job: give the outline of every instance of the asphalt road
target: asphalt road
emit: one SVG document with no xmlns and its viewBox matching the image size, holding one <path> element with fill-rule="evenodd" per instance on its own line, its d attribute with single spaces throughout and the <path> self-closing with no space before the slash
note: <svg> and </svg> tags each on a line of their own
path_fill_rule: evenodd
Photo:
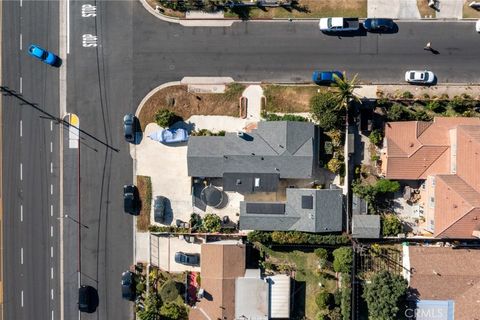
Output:
<svg viewBox="0 0 480 320">
<path fill-rule="evenodd" d="M 134 101 L 138 102 L 151 89 L 166 81 L 177 80 L 186 75 L 193 76 L 232 76 L 235 80 L 248 81 L 283 81 L 288 82 L 309 81 L 312 70 L 342 70 L 351 75 L 358 73 L 359 79 L 366 83 L 403 83 L 405 70 L 429 68 L 437 74 L 439 83 L 466 82 L 480 82 L 480 75 L 476 68 L 480 54 L 480 35 L 474 31 L 474 22 L 398 22 L 399 32 L 395 34 L 368 34 L 364 36 L 350 37 L 328 36 L 320 32 L 316 21 L 302 22 L 253 23 L 249 22 L 235 23 L 232 27 L 210 28 L 188 28 L 160 21 L 144 10 L 140 3 L 135 2 L 134 10 L 133 41 Z M 427 42 L 431 42 L 433 48 L 439 51 L 438 56 L 423 50 Z M 119 45 L 117 51 L 126 48 Z"/>
<path fill-rule="evenodd" d="M 21 103 L 17 98 L 10 96 L 2 96 L 3 182 L 2 186 L 4 211 L 3 239 L 4 247 L 4 319 L 53 319 L 59 315 L 60 306 L 59 291 L 59 238 L 58 201 L 59 185 L 58 128 L 56 124 L 29 105 Z M 26 49 L 31 42 L 58 51 L 58 2 L 24 1 L 21 6 L 19 1 L 3 1 L 2 85 L 21 93 L 25 99 L 51 114 L 58 115 L 58 70 L 51 68 L 39 61 L 27 56 Z"/>
</svg>

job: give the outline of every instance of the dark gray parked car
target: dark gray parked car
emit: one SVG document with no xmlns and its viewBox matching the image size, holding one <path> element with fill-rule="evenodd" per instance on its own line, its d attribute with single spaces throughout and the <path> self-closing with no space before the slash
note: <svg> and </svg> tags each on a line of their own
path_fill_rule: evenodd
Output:
<svg viewBox="0 0 480 320">
<path fill-rule="evenodd" d="M 193 254 L 180 252 L 176 252 L 175 255 L 175 262 L 178 263 L 186 265 L 196 266 L 199 265 L 200 261 L 200 255 L 198 254 Z"/>
<path fill-rule="evenodd" d="M 159 223 L 163 223 L 165 218 L 165 212 L 168 200 L 165 197 L 161 196 L 156 196 L 154 202 L 154 221 Z"/>
<path fill-rule="evenodd" d="M 136 119 L 134 115 L 132 114 L 128 114 L 124 116 L 123 121 L 124 132 L 124 136 L 127 142 L 132 143 L 136 142 L 135 141 L 136 125 Z"/>
</svg>

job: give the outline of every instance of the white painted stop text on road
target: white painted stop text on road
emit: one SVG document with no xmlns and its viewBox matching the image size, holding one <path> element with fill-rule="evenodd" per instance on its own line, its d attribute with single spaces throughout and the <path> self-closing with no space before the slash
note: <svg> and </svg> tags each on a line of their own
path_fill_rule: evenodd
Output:
<svg viewBox="0 0 480 320">
<path fill-rule="evenodd" d="M 97 47 L 97 36 L 90 34 L 83 34 L 82 37 L 82 43 L 83 47 Z"/>
<path fill-rule="evenodd" d="M 82 5 L 82 17 L 96 17 L 96 6 L 89 4 L 86 4 Z"/>
</svg>

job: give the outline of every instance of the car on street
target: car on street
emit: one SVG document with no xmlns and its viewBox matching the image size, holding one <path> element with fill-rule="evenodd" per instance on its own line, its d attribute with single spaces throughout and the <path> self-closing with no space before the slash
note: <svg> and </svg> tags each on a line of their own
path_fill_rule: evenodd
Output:
<svg viewBox="0 0 480 320">
<path fill-rule="evenodd" d="M 354 18 L 332 17 L 327 18 L 321 18 L 319 22 L 319 28 L 321 31 L 332 32 L 340 32 L 355 31 L 359 30 L 360 26 L 358 18 Z"/>
<path fill-rule="evenodd" d="M 90 286 L 84 285 L 83 285 L 79 288 L 78 293 L 78 305 L 79 311 L 88 313 L 92 313 L 95 312 L 98 305 L 98 294 L 96 289 Z"/>
<path fill-rule="evenodd" d="M 435 81 L 435 76 L 433 72 L 425 70 L 423 71 L 418 71 L 410 70 L 412 71 L 407 71 L 405 74 L 405 81 L 406 81 L 413 84 L 431 84 Z"/>
<path fill-rule="evenodd" d="M 122 298 L 130 301 L 134 301 L 135 299 L 135 285 L 134 276 L 133 272 L 129 271 L 126 271 L 122 273 L 121 283 L 122 291 Z"/>
<path fill-rule="evenodd" d="M 59 66 L 60 61 L 61 61 L 59 57 L 54 54 L 53 53 L 46 50 L 37 45 L 33 44 L 29 46 L 28 51 L 29 54 L 34 57 L 49 65 L 54 66 Z"/>
<path fill-rule="evenodd" d="M 338 71 L 314 71 L 312 75 L 312 81 L 318 85 L 330 85 L 336 82 L 336 77 L 337 77 L 342 80 L 344 79 L 344 76 L 342 72 Z"/>
<path fill-rule="evenodd" d="M 154 221 L 159 223 L 163 223 L 164 221 L 165 215 L 165 211 L 167 204 L 168 201 L 166 197 L 160 196 L 156 196 L 154 202 Z"/>
<path fill-rule="evenodd" d="M 126 114 L 123 119 L 124 136 L 126 141 L 130 143 L 134 143 L 135 141 L 136 127 L 136 119 L 134 115 L 132 114 Z"/>
<path fill-rule="evenodd" d="M 158 136 L 158 141 L 162 143 L 167 144 L 179 143 L 188 141 L 189 136 L 187 130 L 180 128 L 174 129 L 171 128 L 167 129 L 163 129 Z"/>
<path fill-rule="evenodd" d="M 175 255 L 175 262 L 181 264 L 193 266 L 195 266 L 199 265 L 200 261 L 200 257 L 199 254 L 195 254 L 180 252 L 176 252 Z"/>
<path fill-rule="evenodd" d="M 138 192 L 135 186 L 136 185 L 124 185 L 123 191 L 124 197 L 124 212 L 136 215 L 139 211 L 139 207 Z"/>
<path fill-rule="evenodd" d="M 395 25 L 392 19 L 386 18 L 367 18 L 363 23 L 364 28 L 368 31 L 371 32 L 390 32 L 394 30 L 395 29 Z"/>
<path fill-rule="evenodd" d="M 476 26 L 476 31 L 480 33 L 480 18 L 478 21 L 477 19 Z"/>
</svg>

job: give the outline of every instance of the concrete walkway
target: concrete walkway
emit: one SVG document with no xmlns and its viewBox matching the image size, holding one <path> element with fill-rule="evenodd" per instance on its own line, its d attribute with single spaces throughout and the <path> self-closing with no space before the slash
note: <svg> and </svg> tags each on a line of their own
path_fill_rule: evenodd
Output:
<svg viewBox="0 0 480 320">
<path fill-rule="evenodd" d="M 406 84 L 404 85 L 371 85 L 359 86 L 353 91 L 359 98 L 372 99 L 379 98 L 379 94 L 383 94 L 383 97 L 392 97 L 397 96 L 407 91 L 413 94 L 415 98 L 423 98 L 426 93 L 431 97 L 435 96 L 439 97 L 444 94 L 448 95 L 451 98 L 465 94 L 470 96 L 475 99 L 480 99 L 480 85 L 470 85 L 466 84 L 462 85 L 447 85 L 425 86 L 415 86 Z"/>
<path fill-rule="evenodd" d="M 440 0 L 438 3 L 438 10 L 439 10 L 436 14 L 436 18 L 444 18 L 446 19 L 451 18 L 462 19 L 463 17 L 463 0 Z"/>
<path fill-rule="evenodd" d="M 261 86 L 257 85 L 250 85 L 243 91 L 242 97 L 247 98 L 247 119 L 251 121 L 261 121 L 261 107 L 263 95 L 263 90 Z"/>
<path fill-rule="evenodd" d="M 368 17 L 377 17 L 397 19 L 420 19 L 421 17 L 420 13 L 417 6 L 417 0 L 368 0 L 368 8 L 367 6 Z"/>
</svg>

